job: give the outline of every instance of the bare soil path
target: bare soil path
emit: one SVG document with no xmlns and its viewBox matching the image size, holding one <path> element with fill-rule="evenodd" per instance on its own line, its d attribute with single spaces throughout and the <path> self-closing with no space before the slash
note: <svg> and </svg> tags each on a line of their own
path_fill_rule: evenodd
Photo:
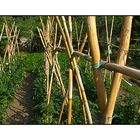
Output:
<svg viewBox="0 0 140 140">
<path fill-rule="evenodd" d="M 21 86 L 18 88 L 15 94 L 15 96 L 13 100 L 13 101 L 10 106 L 7 110 L 6 113 L 7 113 L 6 124 L 30 124 L 32 123 L 33 115 L 32 106 L 33 108 L 33 103 L 32 99 L 33 93 L 33 78 L 31 74 L 30 73 L 26 73 L 26 75 L 22 82 Z"/>
</svg>

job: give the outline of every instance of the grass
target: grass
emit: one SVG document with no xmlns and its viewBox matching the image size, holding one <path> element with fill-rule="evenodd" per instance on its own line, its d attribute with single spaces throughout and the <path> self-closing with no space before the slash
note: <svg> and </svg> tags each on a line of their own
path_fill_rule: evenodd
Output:
<svg viewBox="0 0 140 140">
<path fill-rule="evenodd" d="M 134 94 L 140 96 L 140 88 L 137 86 L 133 84 L 131 85 L 133 86 L 128 85 L 126 82 L 122 81 L 121 86 L 123 89 L 132 94 Z"/>
</svg>

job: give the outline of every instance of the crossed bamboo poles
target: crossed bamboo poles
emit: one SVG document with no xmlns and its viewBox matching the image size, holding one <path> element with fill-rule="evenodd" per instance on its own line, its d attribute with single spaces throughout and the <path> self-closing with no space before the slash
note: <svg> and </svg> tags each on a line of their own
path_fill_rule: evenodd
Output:
<svg viewBox="0 0 140 140">
<path fill-rule="evenodd" d="M 6 57 L 8 54 L 8 63 L 11 63 L 9 62 L 14 61 L 15 57 L 15 51 L 17 50 L 19 56 L 19 51 L 18 40 L 20 29 L 19 31 L 17 27 L 14 22 L 11 27 L 9 26 L 7 22 L 6 17 L 4 17 L 4 21 L 1 32 L 0 36 L 0 40 L 1 42 L 2 38 L 6 38 L 7 39 L 5 49 L 3 61 L 1 57 L 1 62 L 3 65 L 6 61 Z M 4 35 L 5 32 L 5 37 Z"/>
<path fill-rule="evenodd" d="M 50 52 L 51 46 L 50 42 L 52 29 L 48 26 L 47 30 L 50 30 L 49 33 L 44 32 L 40 29 L 38 28 L 39 33 L 46 52 L 46 57 L 49 64 L 50 65 L 54 68 L 57 63 L 57 65 L 58 69 L 54 69 L 54 73 L 56 81 L 60 84 L 60 78 L 57 74 L 59 73 L 60 75 L 60 71 L 58 71 L 60 67 L 58 61 L 56 53 L 58 50 L 62 50 L 66 51 L 70 63 L 69 74 L 68 90 L 63 94 L 64 98 L 58 122 L 59 125 L 61 121 L 64 108 L 65 105 L 68 105 L 68 124 L 72 124 L 72 98 L 73 80 L 73 76 L 75 77 L 77 85 L 79 95 L 83 110 L 84 120 L 85 118 L 85 125 L 87 122 L 92 125 L 92 118 L 87 99 L 84 88 L 79 70 L 77 64 L 79 61 L 80 57 L 84 57 L 87 60 L 92 61 L 93 65 L 92 64 L 93 70 L 93 76 L 95 81 L 96 89 L 98 97 L 100 112 L 102 117 L 100 121 L 101 123 L 106 124 L 111 124 L 112 122 L 112 117 L 120 85 L 122 76 L 122 74 L 118 73 L 118 72 L 137 78 L 137 74 L 139 77 L 139 71 L 124 66 L 126 62 L 127 55 L 129 46 L 131 30 L 132 20 L 132 16 L 129 16 L 123 17 L 123 24 L 121 34 L 121 39 L 120 48 L 117 59 L 117 64 L 111 63 L 104 63 L 104 65 L 102 65 L 100 56 L 100 52 L 97 35 L 96 26 L 96 17 L 92 16 L 87 17 L 87 23 L 88 31 L 85 35 L 83 41 L 81 45 L 78 49 L 80 51 L 77 52 L 73 50 L 72 39 L 72 19 L 69 15 L 68 20 L 68 26 L 67 26 L 65 17 L 63 15 L 61 18 L 62 22 L 61 22 L 59 17 L 57 15 L 56 18 L 55 30 L 54 43 L 54 47 L 55 57 L 52 57 Z M 113 79 L 111 85 L 110 95 L 108 98 L 107 96 L 105 87 L 104 82 L 101 71 L 100 66 L 102 66 L 107 69 L 116 71 L 115 73 L 114 71 Z M 57 26 L 58 26 L 62 36 L 65 45 L 65 49 L 59 48 L 61 47 L 56 47 L 56 39 L 57 35 L 56 34 Z M 91 56 L 91 57 L 81 53 L 84 47 L 87 40 L 88 37 Z M 55 21 L 53 17 L 52 17 L 47 18 L 52 20 L 47 22 L 52 24 Z M 47 34 L 50 38 L 45 41 L 45 35 L 43 34 Z M 52 58 L 56 57 L 56 61 L 51 61 Z M 45 28 L 42 22 L 42 27 L 45 32 Z M 76 59 L 74 54 L 75 54 L 79 57 Z M 63 89 L 62 86 L 61 84 L 61 89 Z M 110 43 L 111 41 L 111 36 L 110 38 Z M 127 72 L 128 69 L 128 74 Z"/>
</svg>

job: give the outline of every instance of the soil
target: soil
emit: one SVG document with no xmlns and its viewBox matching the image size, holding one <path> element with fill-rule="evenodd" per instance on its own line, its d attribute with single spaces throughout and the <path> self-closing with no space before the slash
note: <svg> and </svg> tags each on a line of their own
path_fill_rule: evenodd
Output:
<svg viewBox="0 0 140 140">
<path fill-rule="evenodd" d="M 33 119 L 33 110 L 32 112 L 33 104 L 32 98 L 33 94 L 33 78 L 31 74 L 30 73 L 26 73 L 26 75 L 22 82 L 21 86 L 18 88 L 15 94 L 13 101 L 9 107 L 6 112 L 7 115 L 6 120 L 6 124 L 31 124 L 31 123 Z"/>
</svg>

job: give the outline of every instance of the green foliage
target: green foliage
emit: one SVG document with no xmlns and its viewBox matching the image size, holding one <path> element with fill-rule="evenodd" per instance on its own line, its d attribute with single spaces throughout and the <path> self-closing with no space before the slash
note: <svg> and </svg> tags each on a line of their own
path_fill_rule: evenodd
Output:
<svg viewBox="0 0 140 140">
<path fill-rule="evenodd" d="M 121 87 L 128 92 L 134 95 L 140 96 L 140 88 L 133 84 L 131 85 L 133 86 L 128 85 L 126 82 L 122 81 Z"/>
<path fill-rule="evenodd" d="M 135 95 L 133 94 L 127 93 L 124 95 L 120 95 L 118 98 L 117 103 L 115 109 L 114 117 L 113 122 L 113 124 L 140 124 L 140 113 L 138 112 L 140 103 L 140 96 Z"/>
<path fill-rule="evenodd" d="M 11 63 L 5 66 L 4 72 L 1 72 L 0 70 L 0 80 L 1 78 L 0 83 L 0 123 L 3 123 L 5 118 L 5 113 L 6 109 L 9 105 L 13 98 L 15 90 L 16 90 L 17 86 L 19 86 L 20 83 L 24 76 L 24 72 L 25 68 L 24 66 L 23 59 L 19 58 L 18 59 Z"/>
<path fill-rule="evenodd" d="M 129 53 L 129 58 L 130 56 L 132 60 L 139 60 L 140 57 L 140 45 L 135 43 L 136 44 L 132 44 L 130 47 L 130 49 L 134 49 L 132 50 L 130 50 Z M 139 50 L 137 50 L 138 48 Z"/>
</svg>

